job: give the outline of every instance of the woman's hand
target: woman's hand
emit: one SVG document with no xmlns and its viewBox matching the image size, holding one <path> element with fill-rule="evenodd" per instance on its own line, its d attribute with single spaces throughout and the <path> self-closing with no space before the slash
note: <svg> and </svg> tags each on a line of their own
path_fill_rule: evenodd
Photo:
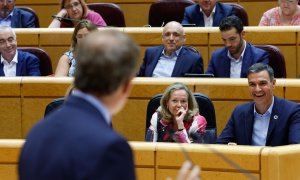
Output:
<svg viewBox="0 0 300 180">
<path fill-rule="evenodd" d="M 184 127 L 183 120 L 187 112 L 187 108 L 185 109 L 184 107 L 180 107 L 177 112 L 175 118 L 176 122 L 178 126 L 179 131 L 180 130 L 184 129 Z"/>
</svg>

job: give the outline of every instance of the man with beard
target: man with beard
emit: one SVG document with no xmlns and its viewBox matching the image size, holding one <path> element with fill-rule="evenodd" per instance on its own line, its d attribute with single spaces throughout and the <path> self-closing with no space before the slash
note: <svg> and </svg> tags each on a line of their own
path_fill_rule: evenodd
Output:
<svg viewBox="0 0 300 180">
<path fill-rule="evenodd" d="M 35 28 L 35 20 L 36 20 L 33 14 L 18 8 L 15 8 L 15 0 L 0 0 L 0 25 L 11 26 L 9 27 L 16 28 Z"/>
<path fill-rule="evenodd" d="M 252 102 L 240 105 L 235 108 L 226 126 L 216 142 L 220 144 L 236 143 L 238 145 L 270 146 L 278 146 L 292 144 L 300 144 L 300 104 L 283 99 L 274 96 L 274 92 L 276 81 L 274 78 L 274 71 L 268 64 L 258 63 L 251 66 L 248 71 L 248 87 L 250 96 L 252 96 L 254 102 Z"/>
<path fill-rule="evenodd" d="M 180 23 L 172 21 L 165 25 L 162 35 L 162 41 L 163 45 L 149 48 L 146 50 L 143 63 L 141 66 L 137 76 L 142 77 L 182 77 L 185 73 L 199 74 L 203 74 L 203 61 L 201 55 L 191 50 L 190 47 L 184 46 L 183 45 L 186 39 L 184 30 Z"/>
<path fill-rule="evenodd" d="M 196 26 L 207 27 L 218 27 L 222 19 L 226 17 L 234 14 L 234 11 L 232 6 L 227 4 L 223 4 L 219 2 L 216 1 L 218 0 L 198 0 L 198 4 L 189 6 L 185 9 L 184 17 L 182 21 L 182 24 L 196 24 Z"/>
<path fill-rule="evenodd" d="M 255 47 L 249 43 L 244 40 L 245 31 L 243 29 L 243 23 L 238 17 L 234 16 L 230 16 L 223 19 L 219 27 L 221 34 L 222 39 L 224 43 L 225 47 L 217 50 L 213 52 L 206 72 L 208 74 L 212 74 L 216 77 L 247 78 L 247 72 L 250 66 L 254 64 L 259 62 L 267 64 L 269 63 L 269 57 L 267 52 Z"/>
</svg>

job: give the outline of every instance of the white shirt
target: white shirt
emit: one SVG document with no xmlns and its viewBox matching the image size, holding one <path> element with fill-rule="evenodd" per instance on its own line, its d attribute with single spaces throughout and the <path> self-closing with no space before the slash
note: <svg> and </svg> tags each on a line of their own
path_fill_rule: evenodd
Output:
<svg viewBox="0 0 300 180">
<path fill-rule="evenodd" d="M 244 45 L 245 45 L 240 57 L 237 59 L 236 59 L 232 56 L 231 55 L 229 51 L 228 51 L 227 55 L 230 60 L 231 60 L 230 73 L 230 78 L 240 78 L 241 75 L 242 63 L 243 58 L 246 47 L 247 42 L 246 44 L 245 40 L 243 40 Z"/>
<path fill-rule="evenodd" d="M 13 59 L 10 63 L 6 60 L 4 59 L 2 55 L 1 56 L 1 62 L 3 65 L 3 71 L 6 77 L 15 77 L 16 75 L 16 70 L 18 61 L 17 56 L 18 58 L 18 52 L 17 50 Z"/>
<path fill-rule="evenodd" d="M 174 68 L 177 60 L 177 58 L 179 54 L 182 47 L 181 47 L 173 53 L 172 52 L 171 56 L 167 56 L 165 53 L 165 49 L 163 50 L 159 60 L 153 72 L 153 77 L 171 77 Z"/>
<path fill-rule="evenodd" d="M 13 14 L 13 10 L 8 16 L 4 18 L 0 18 L 0 26 L 11 26 L 11 22 Z"/>
<path fill-rule="evenodd" d="M 200 8 L 200 12 L 204 13 L 203 14 L 204 22 L 205 27 L 212 27 L 213 25 L 213 18 L 215 11 L 216 7 L 213 8 L 213 10 L 209 16 L 206 16 L 206 15 L 203 11 L 201 7 Z"/>
</svg>

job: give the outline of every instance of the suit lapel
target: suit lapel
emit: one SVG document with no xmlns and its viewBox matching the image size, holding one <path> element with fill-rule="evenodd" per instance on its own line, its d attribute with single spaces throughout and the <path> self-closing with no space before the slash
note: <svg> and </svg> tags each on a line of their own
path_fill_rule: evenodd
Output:
<svg viewBox="0 0 300 180">
<path fill-rule="evenodd" d="M 184 55 L 186 52 L 186 51 L 183 46 L 182 49 L 181 49 L 176 61 L 171 77 L 178 77 L 181 73 L 181 68 L 183 65 L 184 58 L 183 60 Z"/>
<path fill-rule="evenodd" d="M 164 48 L 163 46 L 159 46 L 156 50 L 152 55 L 151 60 L 150 58 L 150 62 L 152 62 L 150 67 L 149 65 L 149 73 L 150 71 L 149 76 L 151 77 L 153 76 L 153 72 L 158 62 L 158 59 L 159 61 L 161 55 Z"/>
<path fill-rule="evenodd" d="M 12 28 L 16 28 L 17 26 L 17 21 L 18 17 L 17 19 L 18 10 L 17 12 L 14 8 L 13 13 L 13 15 L 11 19 L 11 26 Z"/>
<path fill-rule="evenodd" d="M 253 55 L 251 51 L 251 45 L 248 43 L 247 43 L 245 51 L 243 57 L 242 64 L 241 73 L 241 77 L 247 77 L 247 73 L 248 69 L 251 65 L 252 63 Z"/>
<path fill-rule="evenodd" d="M 218 27 L 221 21 L 224 17 L 223 12 L 220 7 L 218 2 L 217 1 L 215 12 L 213 19 L 213 25 L 214 27 Z"/>
<path fill-rule="evenodd" d="M 24 65 L 24 62 L 22 58 L 20 58 L 21 54 L 19 50 L 18 52 L 18 56 L 17 59 L 18 57 L 18 62 L 16 68 L 16 76 L 22 76 L 21 70 L 23 65 Z"/>
<path fill-rule="evenodd" d="M 252 134 L 253 130 L 254 116 L 254 103 L 250 103 L 250 108 L 248 108 L 249 110 L 243 119 L 245 120 L 245 134 L 246 144 L 252 144 Z"/>
<path fill-rule="evenodd" d="M 3 69 L 3 63 L 0 63 L 0 76 L 5 76 Z"/>
<path fill-rule="evenodd" d="M 281 116 L 280 112 L 281 112 L 279 108 L 280 108 L 280 106 L 277 98 L 275 96 L 274 98 L 274 102 L 272 112 L 270 119 L 268 130 L 266 141 L 266 145 L 268 145 L 270 140 L 271 139 L 269 139 L 272 133 L 275 128 L 277 123 L 279 120 Z"/>
<path fill-rule="evenodd" d="M 194 15 L 193 16 L 195 19 L 196 25 L 202 27 L 206 26 L 204 25 L 204 21 L 203 14 L 204 13 L 200 12 L 200 8 L 198 4 L 196 7 L 197 7 L 197 10 L 196 10 Z"/>
</svg>

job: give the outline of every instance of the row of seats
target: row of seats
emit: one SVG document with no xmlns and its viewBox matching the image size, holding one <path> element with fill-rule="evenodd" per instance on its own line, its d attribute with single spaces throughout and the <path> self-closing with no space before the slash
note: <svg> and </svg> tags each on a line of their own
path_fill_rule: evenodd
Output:
<svg viewBox="0 0 300 180">
<path fill-rule="evenodd" d="M 196 3 L 191 0 L 171 0 L 173 1 L 165 0 L 160 0 L 151 4 L 149 15 L 149 25 L 153 27 L 159 27 L 168 22 L 173 21 L 181 22 L 183 18 L 185 8 Z M 123 11 L 121 9 L 119 6 L 113 3 L 88 3 L 87 6 L 92 10 L 100 14 L 106 22 L 108 26 L 122 27 L 126 27 L 126 25 Z M 238 4 L 230 3 L 233 7 L 237 16 L 242 20 L 244 25 L 247 26 L 249 25 L 248 16 L 247 12 L 242 6 Z M 21 6 L 17 7 L 29 12 L 35 15 L 36 21 L 35 23 L 36 27 L 40 27 L 39 20 L 38 16 L 34 10 L 28 7 Z"/>
<path fill-rule="evenodd" d="M 255 45 L 255 46 L 264 50 L 268 52 L 270 61 L 269 63 L 270 65 L 274 70 L 274 76 L 277 78 L 286 78 L 286 72 L 285 59 L 283 55 L 280 51 L 276 46 L 268 45 Z M 40 71 L 42 76 L 48 76 L 53 74 L 51 59 L 47 52 L 46 53 L 43 49 L 31 47 L 20 47 L 22 48 L 17 48 L 24 51 L 29 52 L 37 56 L 40 60 Z M 199 53 L 196 49 L 190 46 L 189 45 L 190 48 Z"/>
</svg>

